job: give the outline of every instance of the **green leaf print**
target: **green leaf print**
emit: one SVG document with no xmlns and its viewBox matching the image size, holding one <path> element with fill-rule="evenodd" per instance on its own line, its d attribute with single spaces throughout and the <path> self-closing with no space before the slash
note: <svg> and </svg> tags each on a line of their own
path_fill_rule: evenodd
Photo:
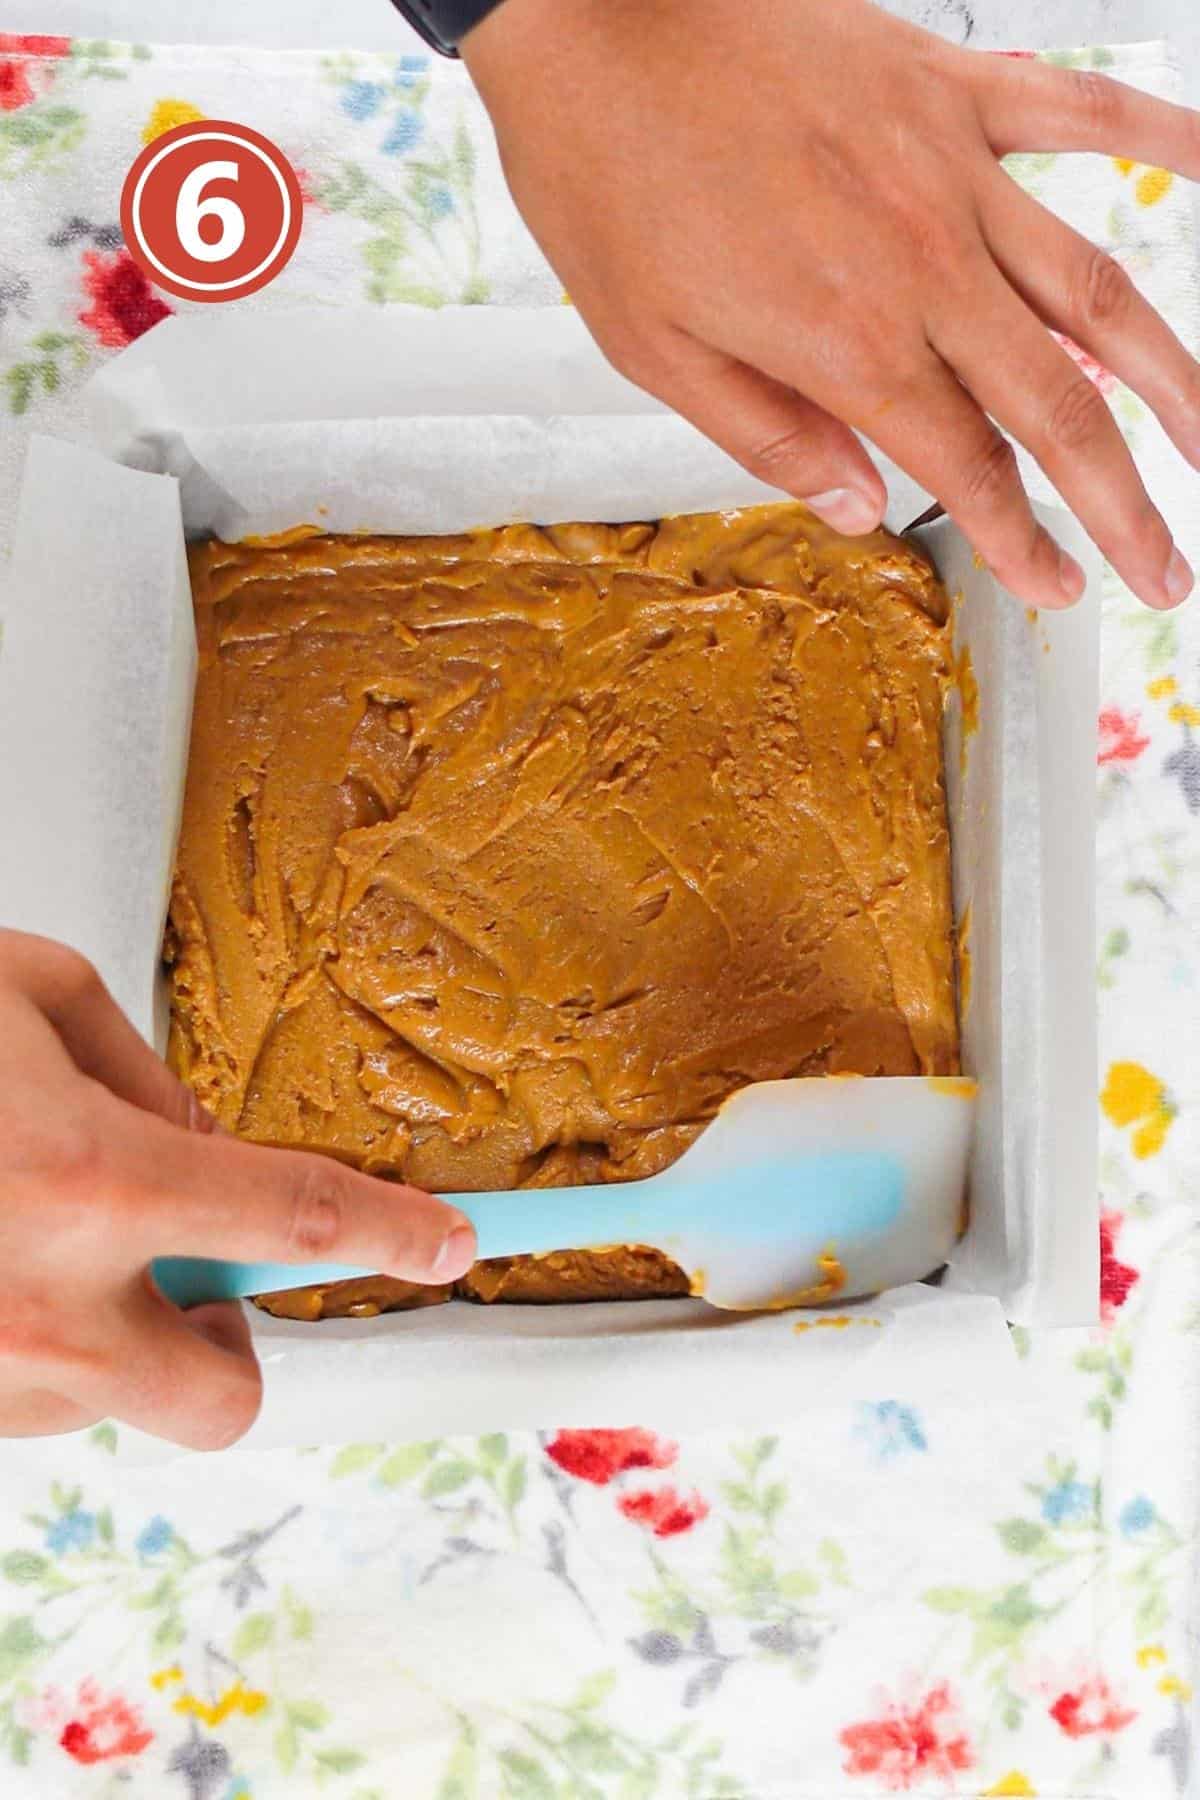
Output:
<svg viewBox="0 0 1200 1800">
<path fill-rule="evenodd" d="M 362 1753 L 346 1748 L 330 1747 L 316 1750 L 313 1760 L 318 1769 L 339 1775 L 351 1773 L 364 1765 L 366 1758 Z"/>
<path fill-rule="evenodd" d="M 329 1712 L 327 1707 L 318 1701 L 302 1700 L 287 1703 L 286 1716 L 299 1731 L 317 1731 L 323 1729 L 329 1722 Z"/>
<path fill-rule="evenodd" d="M 0 179 L 7 179 L 60 162 L 76 150 L 82 142 L 86 131 L 86 116 L 81 110 L 44 96 L 11 113 L 0 113 Z"/>
<path fill-rule="evenodd" d="M 273 1748 L 277 1762 L 284 1773 L 289 1773 L 295 1768 L 299 1755 L 299 1742 L 296 1730 L 289 1717 L 280 1726 L 274 1735 Z"/>
<path fill-rule="evenodd" d="M 580 1687 L 572 1704 L 572 1710 L 587 1711 L 603 1705 L 610 1695 L 616 1683 L 616 1670 L 608 1669 L 596 1673 L 587 1678 Z"/>
<path fill-rule="evenodd" d="M 28 347 L 30 353 L 9 367 L 3 374 L 9 409 L 16 416 L 26 412 L 39 394 L 53 394 L 59 390 L 63 379 L 63 360 L 68 361 L 71 372 L 78 372 L 86 366 L 90 358 L 89 348 L 80 334 L 47 331 L 34 336 Z M 115 1449 L 116 1433 L 110 1423 L 93 1428 L 92 1441 L 107 1448 Z M 111 1445 L 108 1439 L 105 1433 L 111 1433 Z"/>
<path fill-rule="evenodd" d="M 472 1464 L 464 1460 L 452 1459 L 437 1464 L 431 1469 L 422 1486 L 421 1492 L 425 1498 L 432 1499 L 451 1493 L 469 1482 L 476 1472 Z"/>
<path fill-rule="evenodd" d="M 275 1622 L 271 1613 L 259 1612 L 250 1615 L 243 1620 L 234 1635 L 231 1651 L 236 1660 L 251 1656 L 271 1642 L 274 1636 Z"/>
<path fill-rule="evenodd" d="M 1013 1518 L 999 1523 L 996 1527 L 997 1532 L 1006 1548 L 1019 1555 L 1031 1555 L 1044 1548 L 1047 1542 L 1047 1533 L 1044 1527 L 1034 1522 L 1019 1518 Z"/>
<path fill-rule="evenodd" d="M 0 1684 L 10 1682 L 26 1668 L 47 1645 L 47 1640 L 42 1637 L 28 1616 L 11 1616 L 0 1625 Z"/>
<path fill-rule="evenodd" d="M 88 1435 L 88 1442 L 96 1448 L 104 1450 L 114 1455 L 117 1447 L 117 1431 L 115 1425 L 110 1421 L 104 1421 L 92 1428 Z"/>
<path fill-rule="evenodd" d="M 387 1487 L 398 1486 L 411 1479 L 425 1468 L 436 1453 L 436 1445 L 427 1443 L 404 1444 L 390 1454 L 375 1472 L 375 1480 Z"/>
<path fill-rule="evenodd" d="M 339 1479 L 359 1472 L 377 1460 L 383 1453 L 385 1446 L 380 1443 L 358 1443 L 344 1446 L 335 1456 L 329 1471 L 331 1479 Z"/>
<path fill-rule="evenodd" d="M 512 1749 L 506 1749 L 500 1753 L 500 1762 L 504 1777 L 503 1793 L 506 1800 L 557 1800 L 557 1789 L 544 1768 L 529 1755 Z"/>
<path fill-rule="evenodd" d="M 468 1723 L 461 1721 L 459 1738 L 443 1772 L 434 1800 L 475 1800 L 478 1793 L 479 1760 L 474 1733 Z"/>
<path fill-rule="evenodd" d="M 20 1584 L 36 1583 L 41 1580 L 50 1565 L 47 1557 L 37 1553 L 18 1550 L 7 1554 L 0 1565 L 0 1569 L 7 1580 Z"/>
<path fill-rule="evenodd" d="M 464 189 L 470 189 L 474 182 L 476 171 L 476 155 L 474 145 L 464 120 L 460 119 L 455 127 L 452 155 L 454 169 Z"/>
<path fill-rule="evenodd" d="M 924 1603 L 934 1611 L 951 1614 L 960 1613 L 973 1616 L 980 1610 L 980 1595 L 974 1590 L 963 1587 L 944 1586 L 928 1589 L 922 1596 Z"/>
<path fill-rule="evenodd" d="M 826 1538 L 817 1546 L 817 1554 L 831 1579 L 839 1586 L 851 1586 L 845 1553 L 839 1544 L 831 1538 Z"/>
<path fill-rule="evenodd" d="M 292 1637 L 298 1640 L 305 1640 L 312 1637 L 314 1621 L 311 1608 L 299 1601 L 290 1588 L 285 1586 L 282 1592 L 282 1603 Z"/>
<path fill-rule="evenodd" d="M 526 1492 L 527 1479 L 525 1458 L 521 1457 L 516 1459 L 509 1465 L 504 1483 L 504 1500 L 510 1510 L 516 1507 Z"/>
</svg>

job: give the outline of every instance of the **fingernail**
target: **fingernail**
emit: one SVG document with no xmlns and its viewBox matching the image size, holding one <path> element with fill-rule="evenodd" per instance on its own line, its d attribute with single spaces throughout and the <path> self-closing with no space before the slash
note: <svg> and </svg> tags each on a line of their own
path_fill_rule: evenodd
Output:
<svg viewBox="0 0 1200 1800">
<path fill-rule="evenodd" d="M 1074 603 L 1080 599 L 1086 587 L 1086 577 L 1084 571 L 1077 561 L 1066 552 L 1060 549 L 1058 555 L 1058 572 L 1060 589 L 1069 602 Z"/>
<path fill-rule="evenodd" d="M 879 509 L 857 490 L 838 488 L 805 498 L 805 504 L 823 520 L 837 530 L 850 535 L 858 535 L 875 529 L 879 522 Z"/>
<path fill-rule="evenodd" d="M 437 1280 L 451 1280 L 465 1274 L 475 1257 L 475 1233 L 469 1225 L 459 1225 L 451 1230 L 441 1247 L 431 1267 L 431 1275 Z"/>
<path fill-rule="evenodd" d="M 1195 577 L 1189 564 L 1177 547 L 1173 547 L 1164 582 L 1165 591 L 1172 604 L 1177 605 L 1187 598 L 1193 589 Z"/>
</svg>

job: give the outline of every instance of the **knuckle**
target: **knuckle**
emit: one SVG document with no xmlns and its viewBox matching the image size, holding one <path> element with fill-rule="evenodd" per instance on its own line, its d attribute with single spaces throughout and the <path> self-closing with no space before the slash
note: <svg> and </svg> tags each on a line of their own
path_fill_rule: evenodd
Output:
<svg viewBox="0 0 1200 1800">
<path fill-rule="evenodd" d="M 94 1190 L 101 1185 L 106 1174 L 107 1156 L 105 1135 L 98 1121 L 85 1110 L 79 1110 L 57 1122 L 50 1131 L 32 1133 L 26 1141 L 24 1158 L 25 1172 L 34 1174 L 49 1185 L 73 1193 L 82 1188 Z"/>
<path fill-rule="evenodd" d="M 1097 388 L 1086 377 L 1075 375 L 1063 388 L 1050 407 L 1044 426 L 1044 446 L 1049 453 L 1074 453 L 1091 448 L 1111 430 L 1111 419 L 1106 405 Z"/>
<path fill-rule="evenodd" d="M 48 1315 L 38 1309 L 10 1308 L 0 1319 L 0 1363 L 15 1368 L 25 1364 L 43 1366 L 58 1363 L 59 1341 L 47 1321 Z"/>
<path fill-rule="evenodd" d="M 943 288 L 956 281 L 970 259 L 970 240 L 950 219 L 925 205 L 910 201 L 906 207 L 905 232 L 909 254 L 926 272 L 934 272 Z"/>
<path fill-rule="evenodd" d="M 1093 249 L 1085 258 L 1075 314 L 1084 327 L 1105 327 L 1123 324 L 1133 303 L 1134 289 L 1128 275 L 1110 255 L 1099 249 Z"/>
<path fill-rule="evenodd" d="M 757 477 L 772 484 L 787 488 L 811 457 L 812 445 L 811 435 L 804 426 L 794 425 L 773 437 L 753 442 L 746 453 L 745 461 L 749 471 Z"/>
<path fill-rule="evenodd" d="M 0 1322 L 0 1362 L 14 1371 L 26 1370 L 37 1382 L 69 1396 L 85 1388 L 91 1390 L 108 1378 L 111 1369 L 102 1350 L 66 1336 L 63 1319 L 56 1311 L 53 1294 L 48 1291 L 21 1305 L 13 1305 Z"/>
<path fill-rule="evenodd" d="M 317 1166 L 304 1169 L 296 1179 L 291 1196 L 286 1245 L 287 1260 L 322 1261 L 335 1250 L 343 1235 L 345 1212 L 345 1191 L 333 1165 L 322 1167 L 318 1161 Z"/>
<path fill-rule="evenodd" d="M 965 464 L 961 478 L 961 490 L 964 502 L 971 508 L 991 508 L 1009 497 L 1019 479 L 1016 455 L 1011 443 L 999 433 L 993 433 Z"/>
<path fill-rule="evenodd" d="M 1074 111 L 1099 138 L 1111 132 L 1119 120 L 1121 109 L 1121 97 L 1117 86 L 1105 76 L 1086 70 L 1064 70 L 1065 90 L 1068 103 Z"/>
</svg>

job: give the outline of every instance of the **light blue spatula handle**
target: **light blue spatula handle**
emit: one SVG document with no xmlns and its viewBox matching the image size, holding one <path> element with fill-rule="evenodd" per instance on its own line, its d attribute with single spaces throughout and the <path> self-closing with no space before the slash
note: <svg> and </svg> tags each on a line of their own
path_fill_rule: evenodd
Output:
<svg viewBox="0 0 1200 1800">
<path fill-rule="evenodd" d="M 629 1199 L 617 1185 L 611 1184 L 562 1189 L 536 1189 L 441 1196 L 469 1219 L 476 1230 L 478 1259 L 546 1252 L 564 1248 L 564 1235 L 575 1245 L 597 1245 L 617 1241 L 613 1234 L 630 1213 Z M 364 1276 L 377 1271 L 337 1264 L 246 1263 L 166 1256 L 152 1265 L 156 1282 L 169 1299 L 182 1307 Z"/>
</svg>

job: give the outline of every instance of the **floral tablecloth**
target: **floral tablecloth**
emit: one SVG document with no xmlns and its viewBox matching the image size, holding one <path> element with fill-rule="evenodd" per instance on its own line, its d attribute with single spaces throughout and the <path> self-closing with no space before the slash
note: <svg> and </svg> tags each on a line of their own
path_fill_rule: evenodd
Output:
<svg viewBox="0 0 1200 1800">
<path fill-rule="evenodd" d="M 328 1791 L 349 1800 L 717 1800 L 824 1800 L 901 1793 L 1147 1800 L 1188 1793 L 1197 1658 L 1200 1427 L 1200 610 L 1164 617 L 1141 610 L 1112 582 L 1104 598 L 1104 702 L 1099 724 L 1103 1327 L 1093 1333 L 1017 1334 L 1025 1372 L 1019 1408 L 972 1393 L 933 1399 L 897 1384 L 851 1409 L 806 1392 L 776 1434 L 671 1439 L 616 1420 L 597 1430 L 195 1457 L 147 1470 L 122 1465 L 112 1424 L 75 1439 L 4 1445 L 0 1473 L 0 1793 L 235 1800 Z M 559 304 L 562 295 L 507 202 L 487 122 L 460 70 L 431 63 L 398 26 L 395 56 L 215 51 L 0 36 L 0 555 L 6 548 L 27 428 L 70 434 L 87 372 L 181 305 L 151 288 L 123 251 L 116 219 L 121 178 L 142 142 L 201 114 L 249 122 L 280 143 L 300 172 L 307 210 L 300 250 L 282 278 L 244 305 L 350 300 Z M 1114 253 L 1194 342 L 1195 254 L 1187 196 L 1168 173 L 1124 163 L 1048 156 L 1014 159 L 1015 175 Z M 1138 402 L 1089 359 L 1193 560 L 1200 551 L 1197 487 Z M 1159 93 L 1173 81 L 1159 49 L 1076 54 Z"/>
</svg>

